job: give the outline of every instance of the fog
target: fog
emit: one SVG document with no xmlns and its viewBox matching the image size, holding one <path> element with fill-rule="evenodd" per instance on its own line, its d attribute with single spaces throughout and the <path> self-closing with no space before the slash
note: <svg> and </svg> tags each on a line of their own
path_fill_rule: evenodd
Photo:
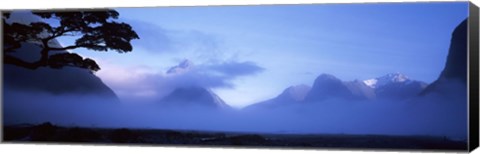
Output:
<svg viewBox="0 0 480 154">
<path fill-rule="evenodd" d="M 48 93 L 17 91 L 8 90 L 4 91 L 4 125 L 10 125 L 27 123 L 36 124 L 47 122 L 64 126 L 104 127 L 111 128 L 150 128 L 188 130 L 226 131 L 237 132 L 321 134 L 369 134 L 392 135 L 422 135 L 445 136 L 452 139 L 467 140 L 467 105 L 466 92 L 461 84 L 453 84 L 448 86 L 450 90 L 442 91 L 443 94 L 433 93 L 424 97 L 420 97 L 404 101 L 367 101 L 349 102 L 341 100 L 328 100 L 320 102 L 298 103 L 292 103 L 274 108 L 267 107 L 248 109 L 228 109 L 210 108 L 199 106 L 182 106 L 166 107 L 161 104 L 149 104 L 141 103 L 137 105 L 129 103 L 115 103 L 109 102 L 99 97 L 94 97 L 86 95 L 56 95 Z"/>
<path fill-rule="evenodd" d="M 114 89 L 122 91 L 119 95 L 128 97 L 128 99 L 120 97 L 124 102 L 113 102 L 98 95 L 54 93 L 29 90 L 22 88 L 3 87 L 3 125 L 51 123 L 62 126 L 100 127 L 109 128 L 135 128 L 191 130 L 268 133 L 303 134 L 364 134 L 387 135 L 424 135 L 443 136 L 458 140 L 467 140 L 467 93 L 465 84 L 455 83 L 440 85 L 442 91 L 401 101 L 384 100 L 362 101 L 347 101 L 340 99 L 333 99 L 316 102 L 294 103 L 282 103 L 275 107 L 265 106 L 247 109 L 223 108 L 212 108 L 201 106 L 202 102 L 198 102 L 199 106 L 185 106 L 181 103 L 177 106 L 164 106 L 156 99 L 143 99 L 139 97 L 130 97 L 137 93 L 144 94 L 153 91 L 159 93 L 187 85 L 195 85 L 208 88 L 233 88 L 232 80 L 243 76 L 254 75 L 268 69 L 249 61 L 224 61 L 197 67 L 190 72 L 173 77 L 161 74 L 144 74 L 135 72 L 136 68 L 118 69 L 105 65 L 104 73 L 98 72 L 102 78 Z M 42 90 L 52 88 L 50 82 L 55 83 L 61 87 L 65 87 L 67 83 L 72 83 L 73 87 L 90 82 L 80 82 L 84 79 L 91 81 L 91 77 L 85 77 L 75 74 L 70 78 L 64 75 L 51 74 L 50 71 L 41 76 L 21 74 L 8 78 L 4 82 L 18 81 L 12 86 L 17 86 L 22 84 L 34 87 L 38 87 Z M 201 47 L 208 45 L 200 51 L 213 49 L 217 48 L 213 39 L 201 33 L 188 34 L 194 37 L 179 37 L 178 41 L 187 38 L 187 42 L 200 42 L 201 45 L 194 44 L 190 45 L 180 44 L 173 46 L 166 46 L 158 50 L 173 50 L 176 46 Z M 165 46 L 161 42 L 152 46 L 150 40 L 158 41 L 159 37 L 141 35 L 148 41 L 132 42 L 136 45 L 148 49 L 158 49 L 157 45 Z M 131 23 L 139 33 L 150 33 L 151 27 L 146 26 L 143 32 L 141 24 Z M 159 39 L 165 42 L 177 41 L 166 35 Z M 63 82 L 56 80 L 52 76 L 73 79 Z M 130 76 L 139 76 L 139 82 Z M 21 18 L 12 13 L 12 18 Z M 23 22 L 35 20 L 26 18 Z M 20 72 L 12 68 L 12 72 Z M 218 52 L 209 52 L 214 55 Z M 94 78 L 98 83 L 101 80 Z M 47 82 L 43 79 L 52 79 Z"/>
</svg>

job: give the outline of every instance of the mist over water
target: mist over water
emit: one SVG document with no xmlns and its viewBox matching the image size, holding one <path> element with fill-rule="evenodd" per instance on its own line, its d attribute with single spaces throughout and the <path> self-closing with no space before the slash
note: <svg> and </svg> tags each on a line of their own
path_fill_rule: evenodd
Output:
<svg viewBox="0 0 480 154">
<path fill-rule="evenodd" d="M 11 83 L 3 86 L 2 114 L 4 126 L 23 124 L 38 124 L 49 122 L 55 125 L 70 127 L 151 129 L 162 129 L 281 134 L 347 134 L 370 135 L 421 135 L 447 137 L 454 140 L 466 141 L 468 121 L 467 108 L 468 103 L 465 83 L 453 81 L 437 85 L 437 91 L 423 96 L 416 96 L 409 99 L 382 99 L 359 101 L 340 99 L 330 99 L 318 101 L 292 102 L 287 101 L 269 102 L 275 106 L 266 105 L 253 108 L 220 108 L 210 104 L 231 100 L 237 98 L 255 98 L 256 94 L 265 91 L 276 91 L 286 81 L 302 83 L 300 79 L 310 82 L 310 78 L 320 71 L 332 72 L 343 77 L 360 77 L 392 70 L 406 70 L 418 77 L 429 79 L 436 76 L 424 74 L 436 74 L 445 57 L 437 52 L 445 50 L 443 44 L 448 43 L 452 26 L 442 22 L 454 20 L 434 12 L 431 19 L 441 19 L 442 24 L 426 22 L 423 15 L 417 26 L 425 25 L 426 29 L 415 29 L 415 36 L 429 36 L 428 38 L 405 35 L 411 33 L 409 26 L 401 25 L 416 18 L 395 18 L 396 22 L 390 22 L 382 17 L 370 18 L 372 14 L 367 11 L 369 18 L 361 18 L 362 13 L 356 13 L 355 20 L 362 21 L 364 28 L 360 25 L 349 26 L 352 20 L 348 17 L 320 19 L 309 11 L 299 11 L 315 20 L 304 20 L 285 24 L 284 19 L 278 20 L 267 16 L 269 23 L 263 26 L 238 26 L 247 28 L 223 27 L 227 32 L 222 32 L 215 23 L 211 29 L 221 31 L 203 32 L 185 32 L 181 27 L 178 32 L 162 28 L 163 24 L 161 20 L 127 20 L 140 35 L 142 39 L 133 43 L 136 51 L 126 57 L 130 59 L 84 54 L 97 60 L 102 67 L 102 71 L 95 75 L 74 69 L 52 70 L 44 68 L 33 71 L 4 66 L 4 83 Z M 162 99 L 178 87 L 197 86 L 201 88 L 197 98 L 219 98 L 206 102 L 187 102 L 164 102 Z M 341 92 L 335 89 L 345 90 L 355 86 L 358 93 L 365 92 L 359 84 L 364 82 L 351 82 L 347 87 L 339 80 L 330 87 L 320 84 L 320 91 L 325 90 L 328 95 L 315 100 L 326 98 Z M 226 98 L 212 97 L 217 95 L 206 90 L 213 88 L 238 88 L 237 92 L 227 93 Z M 174 59 L 179 57 L 186 57 L 185 61 L 163 73 L 166 59 Z M 38 59 L 27 53 L 42 50 L 37 46 L 28 44 L 21 49 L 29 52 L 16 52 L 22 57 Z M 101 91 L 119 96 L 122 102 L 102 97 Z M 38 21 L 34 18 L 16 17 L 14 13 L 11 18 L 20 18 L 21 22 Z M 465 69 L 454 61 L 451 74 L 458 74 L 457 68 Z M 468 51 L 457 47 L 467 46 L 452 40 L 458 44 L 450 51 Z M 186 90 L 175 96 L 183 98 L 194 92 Z M 226 43 L 216 39 L 215 34 L 226 35 Z M 399 43 L 397 40 L 411 40 L 412 44 Z M 465 18 L 464 11 L 458 11 L 458 18 Z M 201 22 L 185 27 L 202 27 Z M 366 35 L 389 34 L 376 37 L 362 37 Z M 181 20 L 197 18 L 196 14 L 187 18 L 176 18 Z M 187 58 L 201 62 L 196 66 Z M 224 19 L 233 19 L 231 14 L 225 14 Z M 231 32 L 236 32 L 256 35 L 237 35 Z M 250 77 L 256 81 L 252 82 L 242 82 Z M 53 89 L 60 93 L 41 92 Z M 330 83 L 332 76 L 326 78 L 325 83 Z M 162 56 L 156 55 L 155 51 L 162 51 Z M 123 11 L 121 16 L 128 15 L 129 11 Z M 312 34 L 307 37 L 297 37 L 305 34 Z M 380 23 L 392 23 L 390 27 Z M 321 29 L 326 29 L 329 33 L 322 33 Z M 276 35 L 292 37 L 284 39 Z M 431 31 L 432 23 L 437 29 Z M 292 24 L 304 23 L 310 26 Z M 322 35 L 312 35 L 314 31 Z M 404 13 L 413 12 L 410 8 Z M 262 12 L 246 11 L 257 14 Z M 312 39 L 321 43 L 312 43 Z M 58 41 L 66 43 L 68 39 Z M 244 19 L 252 19 L 249 15 Z M 273 54 L 276 60 L 271 60 Z M 164 51 L 175 51 L 170 53 Z"/>
<path fill-rule="evenodd" d="M 114 103 L 104 99 L 87 95 L 56 95 L 48 93 L 36 92 L 14 91 L 10 90 L 4 91 L 4 125 L 10 125 L 26 123 L 35 124 L 50 122 L 57 125 L 70 126 L 119 128 L 140 128 L 219 131 L 238 132 L 271 133 L 306 134 L 367 134 L 390 135 L 423 135 L 444 136 L 454 139 L 466 140 L 467 134 L 467 107 L 466 90 L 459 84 L 453 83 L 445 94 L 431 94 L 424 97 L 420 97 L 405 101 L 384 101 L 380 100 L 351 102 L 342 100 L 328 100 L 320 102 L 300 103 L 290 103 L 280 107 L 274 108 L 234 109 L 222 109 L 197 106 L 178 106 L 166 107 L 161 104 L 129 103 Z"/>
</svg>

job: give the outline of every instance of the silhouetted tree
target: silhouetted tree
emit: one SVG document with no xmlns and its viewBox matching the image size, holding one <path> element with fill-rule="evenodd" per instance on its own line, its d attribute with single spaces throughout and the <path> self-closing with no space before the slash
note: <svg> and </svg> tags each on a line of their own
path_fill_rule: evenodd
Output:
<svg viewBox="0 0 480 154">
<path fill-rule="evenodd" d="M 139 38 L 135 31 L 134 32 L 129 24 L 113 21 L 118 18 L 119 14 L 116 10 L 91 10 L 89 11 L 80 11 L 72 12 L 68 11 L 48 12 L 31 12 L 35 15 L 45 19 L 53 19 L 59 22 L 59 26 L 53 26 L 45 22 L 31 22 L 30 24 L 12 23 L 8 23 L 7 20 L 10 16 L 10 13 L 4 13 L 2 18 L 4 30 L 4 64 L 11 64 L 30 69 L 35 69 L 42 67 L 61 68 L 65 66 L 70 66 L 84 68 L 94 71 L 100 70 L 100 68 L 94 60 L 88 58 L 84 58 L 75 53 L 63 52 L 58 51 L 62 51 L 79 48 L 84 48 L 96 51 L 103 51 L 114 50 L 120 53 L 124 53 L 132 51 L 131 40 Z M 40 59 L 33 62 L 28 62 L 9 54 L 10 53 L 21 47 L 22 43 L 34 43 L 41 47 L 40 55 Z M 78 36 L 74 44 L 62 47 L 52 46 L 52 41 L 63 36 Z M 57 54 L 51 54 L 51 52 L 58 52 Z"/>
</svg>

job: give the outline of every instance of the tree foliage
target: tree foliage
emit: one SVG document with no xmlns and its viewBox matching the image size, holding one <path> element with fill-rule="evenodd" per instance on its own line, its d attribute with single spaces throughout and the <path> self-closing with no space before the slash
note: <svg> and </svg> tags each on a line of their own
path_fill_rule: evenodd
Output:
<svg viewBox="0 0 480 154">
<path fill-rule="evenodd" d="M 104 51 L 113 50 L 119 53 L 124 53 L 132 51 L 132 46 L 130 41 L 134 39 L 139 39 L 139 37 L 129 24 L 115 21 L 118 18 L 119 14 L 116 10 L 91 10 L 87 11 L 81 11 L 35 12 L 31 12 L 35 15 L 43 19 L 53 20 L 58 21 L 58 25 L 54 26 L 51 24 L 41 21 L 25 24 L 13 22 L 9 24 L 7 21 L 10 17 L 10 13 L 4 13 L 2 18 L 4 30 L 4 64 L 12 64 L 26 68 L 35 69 L 42 67 L 61 68 L 65 66 L 70 66 L 84 68 L 94 71 L 100 70 L 100 68 L 94 60 L 88 58 L 84 58 L 77 54 L 62 51 L 80 48 L 84 48 L 96 51 Z M 22 46 L 22 43 L 33 43 L 38 44 L 41 48 L 39 60 L 32 62 L 27 62 L 10 54 Z M 58 37 L 73 36 L 77 37 L 74 44 L 61 47 L 50 45 Z"/>
</svg>

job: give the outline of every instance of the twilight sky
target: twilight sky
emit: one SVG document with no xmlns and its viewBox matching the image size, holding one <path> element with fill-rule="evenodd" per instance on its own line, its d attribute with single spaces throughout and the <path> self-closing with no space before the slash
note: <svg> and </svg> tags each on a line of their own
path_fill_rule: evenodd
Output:
<svg viewBox="0 0 480 154">
<path fill-rule="evenodd" d="M 366 79 L 377 77 L 394 72 L 400 72 L 414 79 L 430 83 L 437 78 L 444 66 L 453 29 L 467 17 L 468 2 L 457 2 L 453 3 L 409 3 L 347 4 L 295 5 L 232 6 L 192 7 L 126 8 L 116 9 L 120 14 L 120 20 L 129 23 L 142 39 L 133 41 L 134 48 L 133 52 L 122 54 L 111 52 L 95 52 L 82 49 L 75 49 L 82 55 L 95 59 L 103 69 L 95 73 L 122 98 L 154 98 L 165 94 L 173 86 L 181 84 L 197 84 L 210 88 L 227 103 L 235 107 L 241 107 L 277 96 L 286 88 L 292 85 L 302 84 L 311 85 L 317 76 L 322 73 L 329 73 L 343 80 Z M 186 74 L 166 74 L 168 69 L 177 65 L 185 59 L 190 60 L 194 65 Z M 72 39 L 60 39 L 61 44 L 68 44 Z"/>
</svg>

